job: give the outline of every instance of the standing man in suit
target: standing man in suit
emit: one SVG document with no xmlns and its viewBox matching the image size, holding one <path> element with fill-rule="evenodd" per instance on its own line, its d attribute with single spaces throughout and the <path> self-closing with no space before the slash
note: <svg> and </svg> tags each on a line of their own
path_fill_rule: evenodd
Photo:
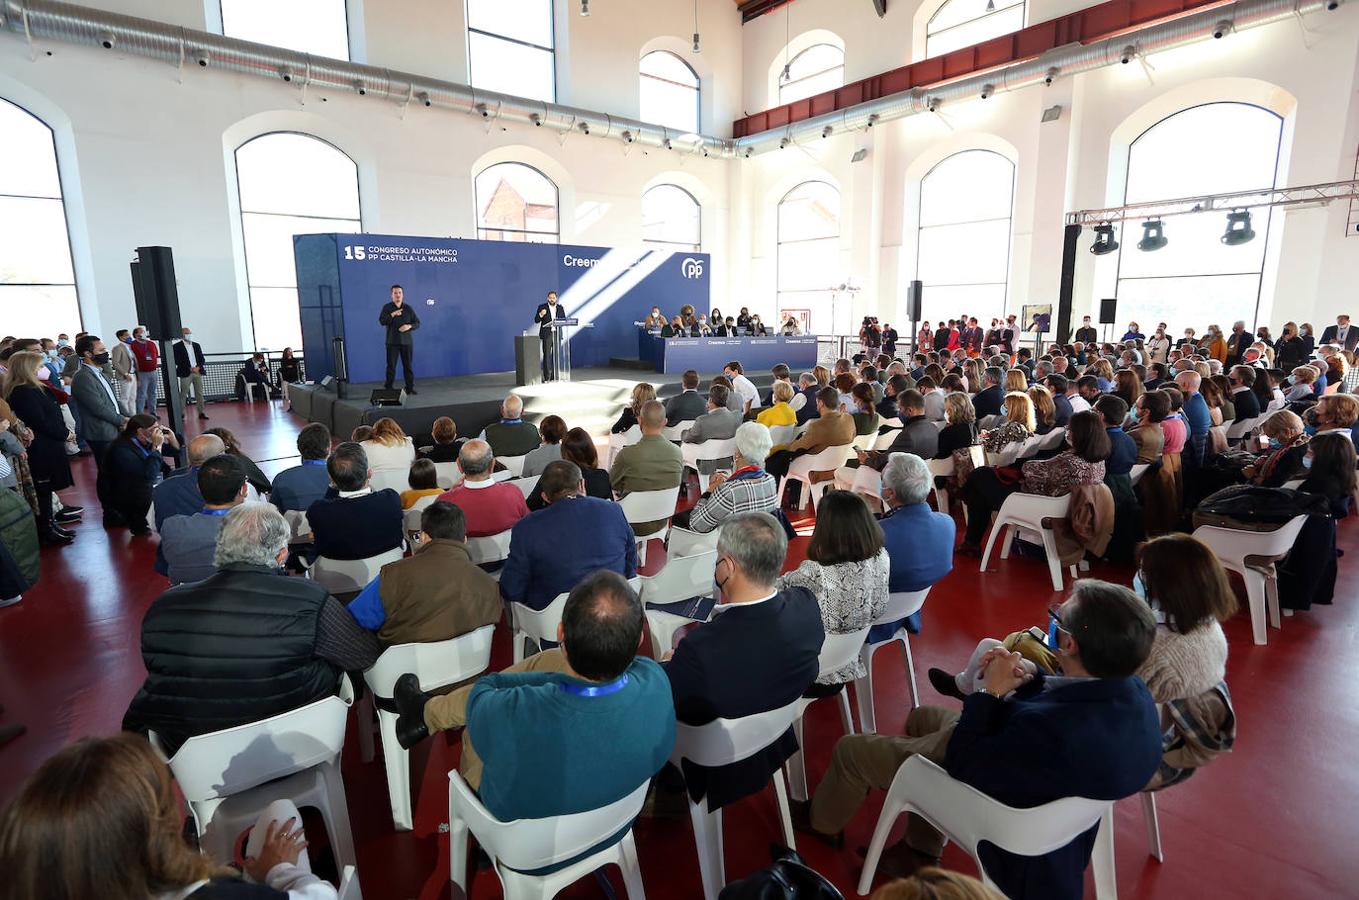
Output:
<svg viewBox="0 0 1359 900">
<path fill-rule="evenodd" d="M 970 317 L 961 335 L 961 344 L 970 356 L 976 357 L 980 355 L 983 347 L 984 334 L 975 317 Z"/>
<path fill-rule="evenodd" d="M 132 415 L 136 392 L 136 363 L 132 355 L 130 347 L 131 339 L 128 329 L 119 329 L 116 333 L 116 340 L 110 351 L 111 363 L 114 374 L 112 381 L 120 408 L 124 416 Z"/>
<path fill-rule="evenodd" d="M 1018 335 L 1018 329 L 1016 323 L 1016 317 L 1013 313 L 1006 317 L 1006 323 L 1001 330 L 1000 335 L 1001 345 L 1006 353 L 1013 355 L 1016 350 Z"/>
<path fill-rule="evenodd" d="M 1320 343 L 1325 344 L 1331 343 L 1338 344 L 1345 350 L 1354 351 L 1359 343 L 1359 329 L 1350 326 L 1350 316 L 1342 314 L 1337 317 L 1336 325 L 1327 327 L 1323 332 Z"/>
<path fill-rule="evenodd" d="M 71 399 L 78 409 L 82 434 L 94 455 L 97 471 L 102 469 L 105 450 L 119 435 L 127 419 L 121 412 L 113 385 L 109 383 L 102 369 L 110 356 L 99 337 L 86 334 L 77 341 L 75 351 L 82 364 L 72 379 Z"/>
<path fill-rule="evenodd" d="M 1077 329 L 1073 337 L 1073 341 L 1090 345 L 1098 342 L 1098 335 L 1096 329 L 1093 327 L 1091 317 L 1087 315 L 1083 319 L 1081 327 Z"/>
<path fill-rule="evenodd" d="M 690 725 L 704 725 L 718 718 L 738 718 L 778 709 L 798 699 L 819 674 L 818 658 L 825 635 L 816 598 L 804 588 L 792 587 L 781 592 L 775 587 L 788 548 L 783 526 L 767 512 L 753 512 L 733 516 L 724 523 L 719 534 L 713 578 L 721 593 L 711 622 L 687 633 L 664 666 L 670 683 L 677 721 Z M 764 788 L 773 773 L 798 749 L 791 728 L 767 748 L 739 762 L 713 769 L 685 762 L 682 773 L 688 794 L 696 802 L 707 797 L 707 809 L 717 809 Z"/>
<path fill-rule="evenodd" d="M 200 344 L 192 339 L 191 329 L 185 326 L 182 330 L 182 339 L 174 343 L 173 350 L 182 403 L 181 415 L 186 414 L 190 386 L 192 390 L 200 421 L 210 418 L 205 414 L 202 381 L 202 376 L 205 366 L 205 358 Z"/>
<path fill-rule="evenodd" d="M 539 333 L 542 350 L 542 361 L 544 380 L 552 380 L 558 377 L 551 351 L 555 341 L 553 333 L 554 329 L 551 324 L 554 320 L 566 318 L 564 307 L 558 302 L 558 294 L 554 291 L 548 291 L 545 302 L 539 305 L 535 313 L 534 321 L 539 325 Z"/>
<path fill-rule="evenodd" d="M 623 448 L 618 454 L 610 473 L 610 478 L 615 494 L 621 498 L 626 494 L 639 491 L 667 490 L 679 486 L 682 480 L 683 460 L 680 449 L 662 435 L 666 422 L 664 407 L 658 400 L 650 400 L 643 405 L 639 421 L 642 437 L 637 443 Z M 632 525 L 637 536 L 650 535 L 660 530 L 668 519 Z"/>
<path fill-rule="evenodd" d="M 706 412 L 707 404 L 703 397 L 697 391 L 700 381 L 699 373 L 691 368 L 682 374 L 682 392 L 666 401 L 665 408 L 667 426 L 672 427 L 680 422 L 696 420 Z"/>
<path fill-rule="evenodd" d="M 407 394 L 416 394 L 412 364 L 413 338 L 412 332 L 419 327 L 420 321 L 413 308 L 404 304 L 404 288 L 397 283 L 390 288 L 391 301 L 383 306 L 378 321 L 386 330 L 386 354 L 385 389 L 392 389 L 398 356 L 401 361 Z"/>
</svg>

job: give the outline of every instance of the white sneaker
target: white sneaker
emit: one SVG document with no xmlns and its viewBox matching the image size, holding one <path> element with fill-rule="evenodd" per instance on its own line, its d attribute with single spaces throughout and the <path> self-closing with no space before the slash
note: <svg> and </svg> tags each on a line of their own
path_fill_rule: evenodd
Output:
<svg viewBox="0 0 1359 900">
<path fill-rule="evenodd" d="M 0 609 L 18 604 L 23 599 L 21 594 L 14 597 L 6 599 L 0 599 Z"/>
</svg>

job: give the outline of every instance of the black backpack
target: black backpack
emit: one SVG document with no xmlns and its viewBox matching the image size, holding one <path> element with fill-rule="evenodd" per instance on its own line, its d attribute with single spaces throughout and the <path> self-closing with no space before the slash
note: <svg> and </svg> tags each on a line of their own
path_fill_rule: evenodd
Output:
<svg viewBox="0 0 1359 900">
<path fill-rule="evenodd" d="M 719 900 L 845 900 L 841 892 L 824 877 L 809 867 L 796 851 L 773 844 L 771 851 L 774 861 L 772 865 L 738 881 L 727 884 L 719 895 Z"/>
</svg>

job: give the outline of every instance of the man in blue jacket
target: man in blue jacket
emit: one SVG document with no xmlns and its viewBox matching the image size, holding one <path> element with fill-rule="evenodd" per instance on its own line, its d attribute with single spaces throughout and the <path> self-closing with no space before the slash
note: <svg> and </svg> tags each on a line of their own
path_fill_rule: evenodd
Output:
<svg viewBox="0 0 1359 900">
<path fill-rule="evenodd" d="M 925 501 L 932 489 L 933 477 L 923 459 L 912 453 L 894 453 L 889 458 L 883 473 L 883 499 L 890 511 L 880 519 L 885 548 L 890 556 L 889 589 L 891 593 L 920 591 L 930 587 L 952 571 L 956 524 L 951 516 L 931 509 Z M 869 641 L 887 640 L 904 624 L 911 633 L 920 633 L 920 615 L 918 611 L 903 621 L 876 625 L 869 632 Z"/>
<path fill-rule="evenodd" d="M 842 738 L 835 747 L 831 766 L 810 804 L 794 808 L 794 823 L 830 843 L 837 843 L 870 788 L 887 789 L 904 759 L 918 752 L 944 767 L 950 776 L 1011 807 L 1031 808 L 1071 796 L 1113 801 L 1139 792 L 1157 770 L 1162 753 L 1157 709 L 1143 681 L 1134 674 L 1150 653 L 1157 625 L 1148 605 L 1128 588 L 1094 580 L 1080 580 L 1053 617 L 1062 676 L 1027 675 L 1019 654 L 997 647 L 983 657 L 984 689 L 966 697 L 961 713 L 941 708 L 916 707 L 907 719 L 906 736 L 854 735 Z M 1098 825 L 1042 857 L 1019 857 L 983 844 L 981 865 L 1011 900 L 1079 900 Z M 920 866 L 937 864 L 945 838 L 922 818 L 911 815 L 904 839 L 884 854 L 882 868 L 888 875 L 907 876 Z"/>
</svg>

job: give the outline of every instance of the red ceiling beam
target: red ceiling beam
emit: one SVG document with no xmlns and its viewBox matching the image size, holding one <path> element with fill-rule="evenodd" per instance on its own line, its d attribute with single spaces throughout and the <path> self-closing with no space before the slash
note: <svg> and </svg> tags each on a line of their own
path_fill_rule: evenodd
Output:
<svg viewBox="0 0 1359 900">
<path fill-rule="evenodd" d="M 1128 29 L 1171 18 L 1219 4 L 1224 0 L 1110 0 L 1101 4 L 979 44 L 876 75 L 822 94 L 748 116 L 733 123 L 733 137 L 741 138 L 904 91 L 916 89 L 1036 57 L 1049 50 L 1075 42 L 1086 44 L 1106 39 Z"/>
</svg>

